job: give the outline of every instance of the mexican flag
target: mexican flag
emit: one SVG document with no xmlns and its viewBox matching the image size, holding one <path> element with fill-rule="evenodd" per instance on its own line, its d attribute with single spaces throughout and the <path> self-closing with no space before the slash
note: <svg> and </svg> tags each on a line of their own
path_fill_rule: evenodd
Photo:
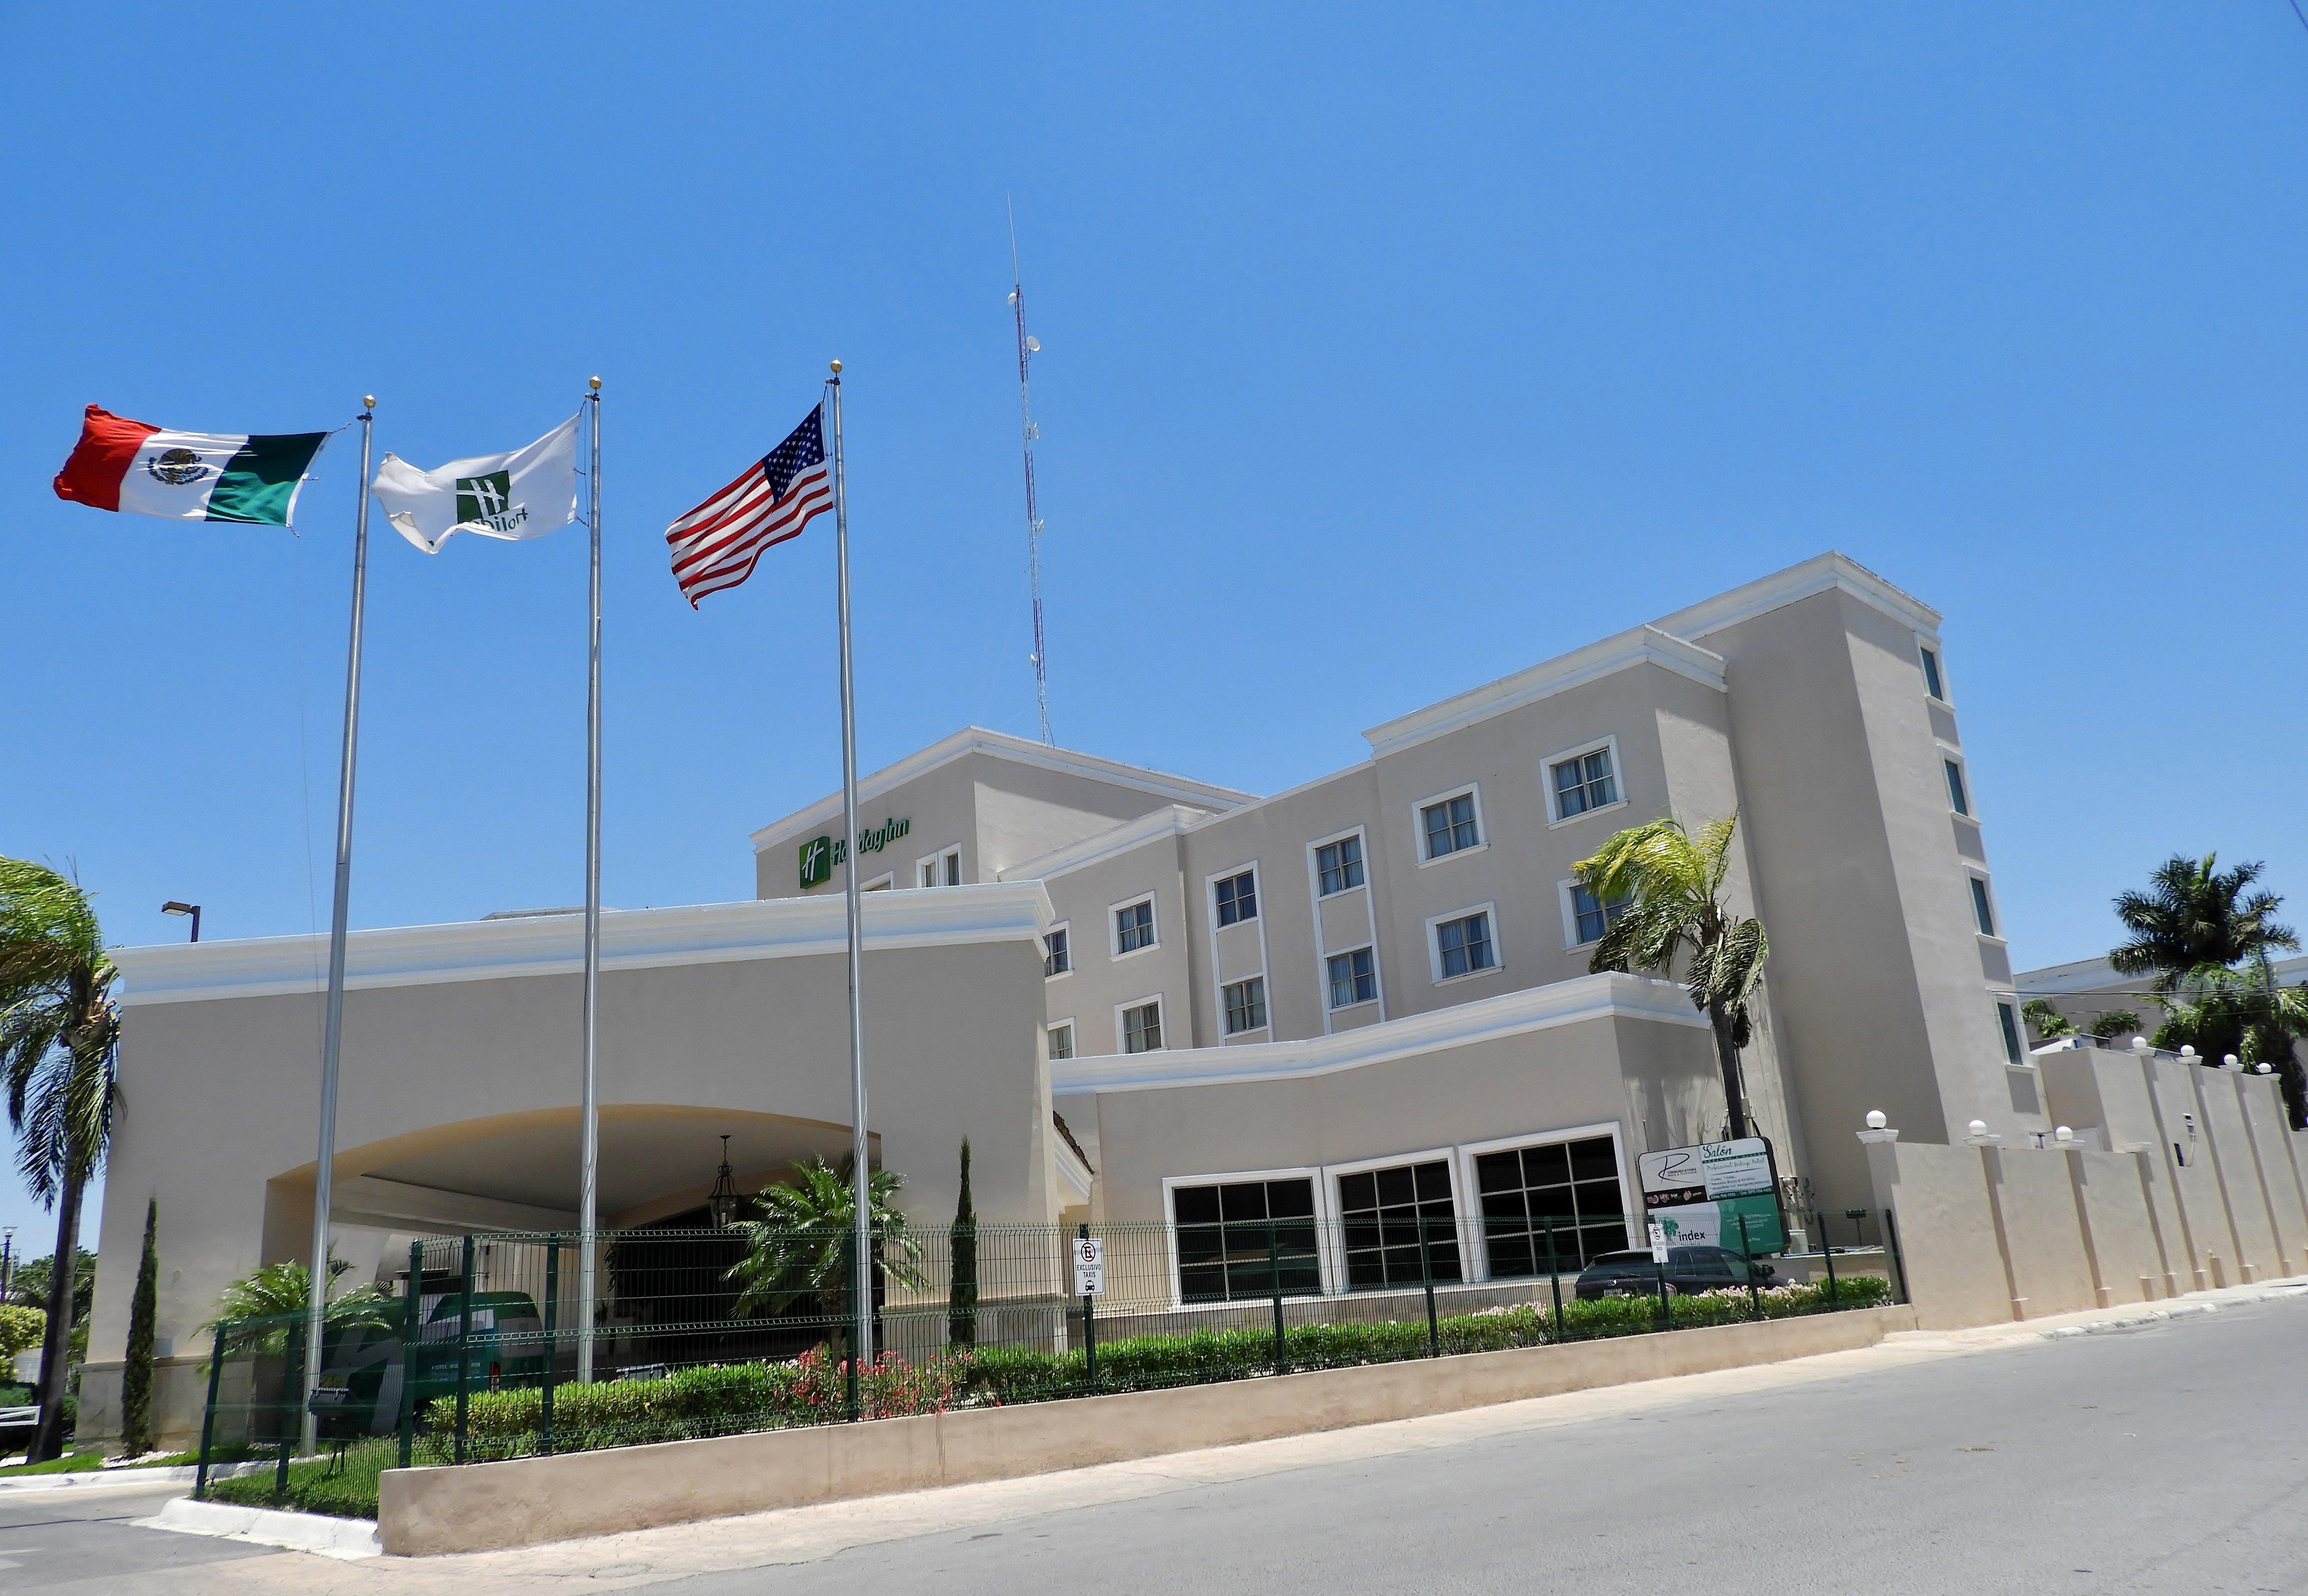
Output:
<svg viewBox="0 0 2308 1596">
<path fill-rule="evenodd" d="M 214 435 L 175 431 L 117 416 L 90 403 L 86 409 L 82 436 L 53 485 L 56 496 L 100 509 L 171 518 L 290 527 L 298 490 L 329 434 Z"/>
</svg>

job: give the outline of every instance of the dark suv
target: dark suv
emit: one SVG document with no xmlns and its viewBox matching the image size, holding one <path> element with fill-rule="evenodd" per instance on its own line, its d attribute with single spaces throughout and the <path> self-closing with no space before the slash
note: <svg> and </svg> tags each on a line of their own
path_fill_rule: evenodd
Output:
<svg viewBox="0 0 2308 1596">
<path fill-rule="evenodd" d="M 1665 1265 L 1657 1263 L 1649 1250 L 1612 1252 L 1600 1256 L 1579 1275 L 1574 1290 L 1580 1300 L 1607 1297 L 1654 1294 L 1659 1290 L 1662 1271 L 1666 1289 L 1684 1295 L 1712 1290 L 1745 1288 L 1750 1282 L 1763 1287 L 1772 1284 L 1773 1265 L 1759 1261 L 1751 1264 L 1736 1251 L 1718 1246 L 1670 1247 Z"/>
</svg>

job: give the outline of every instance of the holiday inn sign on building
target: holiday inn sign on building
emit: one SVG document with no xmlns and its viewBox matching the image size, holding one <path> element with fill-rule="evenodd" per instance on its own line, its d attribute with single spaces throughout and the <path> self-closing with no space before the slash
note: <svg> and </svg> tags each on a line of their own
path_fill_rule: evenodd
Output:
<svg viewBox="0 0 2308 1596">
<path fill-rule="evenodd" d="M 847 861 L 848 849 L 845 842 L 824 834 L 798 845 L 799 885 L 804 891 L 827 882 L 834 867 Z M 886 819 L 879 827 L 862 830 L 857 833 L 857 849 L 860 855 L 882 850 L 891 842 L 909 834 L 911 818 Z"/>
</svg>

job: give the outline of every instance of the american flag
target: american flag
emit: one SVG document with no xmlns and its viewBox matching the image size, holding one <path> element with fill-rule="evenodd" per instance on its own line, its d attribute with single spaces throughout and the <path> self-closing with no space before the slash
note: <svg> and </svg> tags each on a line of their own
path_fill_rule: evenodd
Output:
<svg viewBox="0 0 2308 1596">
<path fill-rule="evenodd" d="M 814 408 L 797 427 L 764 458 L 753 463 L 739 478 L 674 522 L 667 531 L 673 574 L 694 609 L 703 595 L 740 584 L 748 578 L 763 550 L 799 534 L 815 514 L 830 507 L 832 501 L 821 424 L 822 408 Z"/>
</svg>

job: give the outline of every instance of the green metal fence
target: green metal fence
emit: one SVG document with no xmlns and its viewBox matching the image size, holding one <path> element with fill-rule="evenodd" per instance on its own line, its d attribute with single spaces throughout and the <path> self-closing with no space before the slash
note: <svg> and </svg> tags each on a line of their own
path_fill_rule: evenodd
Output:
<svg viewBox="0 0 2308 1596">
<path fill-rule="evenodd" d="M 550 1233 L 473 1234 L 419 1239 L 383 1272 L 378 1294 L 332 1311 L 312 1411 L 324 1448 L 390 1436 L 400 1465 L 453 1463 L 1193 1384 L 1828 1312 L 1907 1298 L 1890 1211 L 1779 1215 L 1770 1240 L 1803 1238 L 1813 1251 L 1765 1255 L 1737 1234 L 1652 1251 L 1642 1214 L 1615 1221 L 1304 1216 L 1191 1223 L 891 1229 L 875 1239 L 872 1362 L 849 1358 L 851 1231 L 645 1228 L 600 1236 L 594 1322 L 579 1323 L 577 1238 Z M 214 1460 L 273 1459 L 283 1484 L 305 1421 L 302 1314 L 220 1324 L 210 1363 L 199 1495 Z M 1102 1242 L 1103 1293 L 1074 1294 L 1070 1243 Z M 590 1339 L 594 1380 L 578 1383 L 579 1344 Z"/>
</svg>

